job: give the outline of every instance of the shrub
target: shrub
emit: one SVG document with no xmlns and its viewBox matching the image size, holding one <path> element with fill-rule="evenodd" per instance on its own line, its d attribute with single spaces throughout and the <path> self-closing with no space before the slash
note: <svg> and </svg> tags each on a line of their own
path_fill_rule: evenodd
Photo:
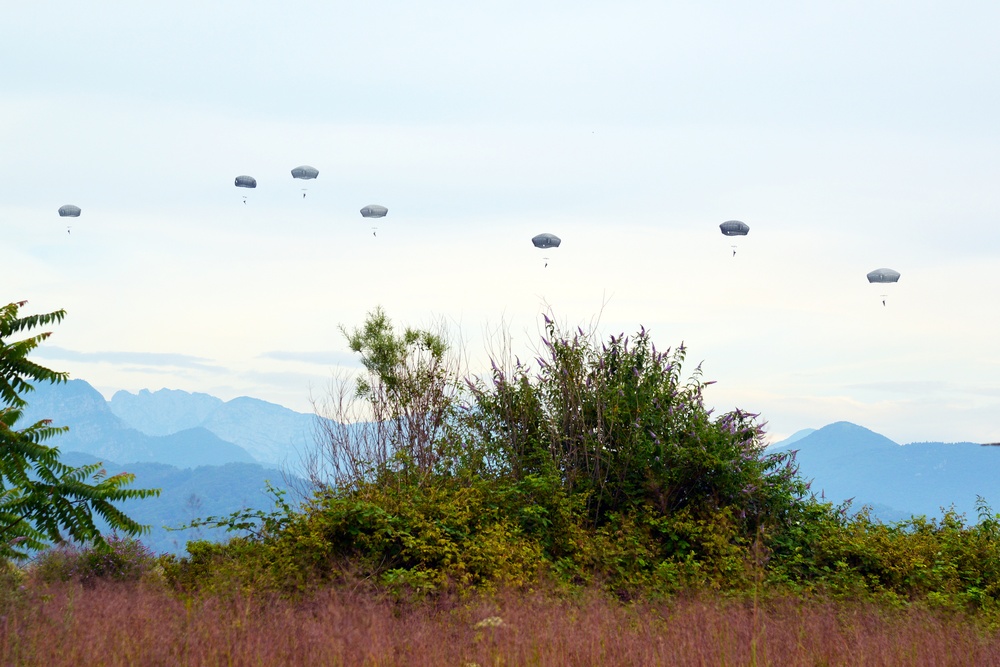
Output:
<svg viewBox="0 0 1000 667">
<path fill-rule="evenodd" d="M 702 381 L 700 365 L 686 381 L 681 372 L 686 353 L 684 346 L 660 353 L 644 328 L 633 338 L 613 336 L 603 345 L 581 330 L 567 335 L 548 317 L 537 372 L 524 363 L 493 363 L 492 379 L 469 382 L 472 397 L 465 413 L 470 467 L 478 474 L 517 481 L 529 475 L 556 476 L 567 492 L 586 498 L 588 515 L 596 527 L 612 514 L 651 510 L 663 516 L 685 509 L 705 515 L 730 506 L 744 533 L 752 534 L 760 524 L 782 521 L 805 494 L 806 488 L 796 477 L 790 453 L 765 454 L 762 425 L 755 415 L 738 409 L 715 417 L 704 404 L 703 391 L 711 383 Z"/>
<path fill-rule="evenodd" d="M 86 547 L 65 543 L 39 554 L 32 564 L 31 573 L 34 579 L 45 582 L 66 581 L 78 581 L 82 583 L 92 583 L 98 580 L 135 581 L 156 577 L 161 570 L 157 557 L 140 541 L 131 537 L 123 537 L 113 534 L 99 543 Z"/>
</svg>

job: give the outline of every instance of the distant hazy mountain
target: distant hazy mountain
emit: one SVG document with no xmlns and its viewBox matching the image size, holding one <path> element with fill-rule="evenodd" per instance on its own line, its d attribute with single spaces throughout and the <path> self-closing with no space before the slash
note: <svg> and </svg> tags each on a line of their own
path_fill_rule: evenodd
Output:
<svg viewBox="0 0 1000 667">
<path fill-rule="evenodd" d="M 201 425 L 224 439 L 238 443 L 260 461 L 271 464 L 295 467 L 299 462 L 299 455 L 314 446 L 314 435 L 315 415 L 296 412 L 279 405 L 248 397 L 239 397 L 226 402 L 208 416 Z"/>
<path fill-rule="evenodd" d="M 121 391 L 116 392 L 109 402 L 111 412 L 134 428 L 149 435 L 167 435 L 200 426 L 211 413 L 223 404 L 223 400 L 207 394 L 164 389 L 154 392 L 144 389 L 137 394 Z"/>
<path fill-rule="evenodd" d="M 224 440 L 238 445 L 247 451 L 259 462 L 271 465 L 294 467 L 298 464 L 300 454 L 312 446 L 315 417 L 310 414 L 298 413 L 279 405 L 248 397 L 241 397 L 225 402 L 209 395 L 166 389 L 153 392 L 145 390 L 135 394 L 119 390 L 109 402 L 111 412 L 132 427 L 150 435 L 162 435 L 193 427 L 204 428 Z"/>
<path fill-rule="evenodd" d="M 103 396 L 83 380 L 72 380 L 60 384 L 36 383 L 34 391 L 27 395 L 28 406 L 24 411 L 23 422 L 30 423 L 49 418 L 55 426 L 68 426 L 70 430 L 46 443 L 58 446 L 62 453 L 73 451 L 91 454 L 97 457 L 122 462 L 156 462 L 183 467 L 218 465 L 231 462 L 254 462 L 254 458 L 245 449 L 221 438 L 204 428 L 190 428 L 167 435 L 151 436 L 136 430 L 113 414 Z"/>
<path fill-rule="evenodd" d="M 918 443 L 902 445 L 860 426 L 846 422 L 838 422 L 824 427 L 791 443 L 781 443 L 773 448 L 798 450 L 796 456 L 801 476 L 812 481 L 812 491 L 836 503 L 852 498 L 855 510 L 866 504 L 873 506 L 876 516 L 888 522 L 914 515 L 941 516 L 941 508 L 953 506 L 973 523 L 978 519 L 975 508 L 977 495 L 984 497 L 996 513 L 1000 508 L 1000 448 L 982 446 L 975 443 Z"/>
<path fill-rule="evenodd" d="M 140 522 L 151 526 L 151 532 L 141 537 L 141 541 L 156 552 L 183 554 L 188 541 L 199 539 L 224 540 L 235 535 L 220 529 L 168 530 L 208 516 L 224 516 L 242 509 L 273 511 L 275 500 L 265 492 L 268 482 L 274 488 L 289 491 L 285 499 L 293 506 L 297 505 L 298 491 L 304 488 L 302 480 L 288 479 L 278 471 L 255 464 L 238 463 L 182 469 L 159 463 L 133 463 L 125 465 L 105 460 L 103 464 L 109 475 L 124 471 L 136 474 L 136 479 L 131 488 L 160 488 L 160 497 L 129 500 L 119 504 L 126 514 Z M 63 456 L 64 462 L 76 466 L 97 461 L 94 456 L 73 451 Z"/>
</svg>

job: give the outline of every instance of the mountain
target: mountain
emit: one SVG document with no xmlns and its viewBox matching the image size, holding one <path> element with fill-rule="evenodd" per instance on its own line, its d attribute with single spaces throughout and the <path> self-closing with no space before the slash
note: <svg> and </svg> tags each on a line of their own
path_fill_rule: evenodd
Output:
<svg viewBox="0 0 1000 667">
<path fill-rule="evenodd" d="M 143 388 L 137 395 L 123 390 L 116 392 L 108 403 L 111 412 L 134 428 L 149 435 L 167 435 L 187 429 L 198 427 L 216 409 L 223 404 L 223 400 L 207 394 L 164 389 L 153 392 Z"/>
<path fill-rule="evenodd" d="M 255 461 L 252 455 L 241 447 L 223 439 L 204 428 L 191 428 L 167 435 L 151 436 L 137 430 L 112 413 L 103 396 L 83 380 L 71 380 L 64 383 L 36 383 L 34 391 L 25 396 L 28 402 L 22 417 L 23 423 L 32 423 L 49 418 L 55 426 L 68 426 L 70 430 L 49 441 L 64 453 L 72 451 L 86 453 L 101 458 L 128 463 L 137 462 L 156 462 L 183 467 L 191 467 L 238 462 L 250 463 Z"/>
<path fill-rule="evenodd" d="M 256 461 L 269 465 L 296 467 L 301 453 L 313 446 L 314 415 L 295 412 L 282 406 L 253 398 L 241 397 L 225 402 L 210 395 L 163 389 L 155 392 L 143 390 L 136 394 L 123 391 L 116 392 L 108 404 L 112 413 L 130 426 L 149 435 L 162 435 L 196 427 L 203 428 L 224 440 L 238 445 L 250 453 Z"/>
<path fill-rule="evenodd" d="M 793 442 L 776 445 L 772 450 L 795 450 L 801 477 L 812 482 L 811 491 L 837 504 L 853 498 L 852 508 L 859 509 L 864 505 L 871 505 L 876 516 L 885 521 L 895 521 L 914 515 L 940 517 L 944 508 L 953 507 L 973 522 L 978 520 L 976 508 L 977 495 L 983 497 L 1000 512 L 1000 448 L 982 446 L 975 443 L 947 443 L 935 442 L 900 445 L 881 435 L 849 422 L 838 422 L 826 426 Z"/>
<path fill-rule="evenodd" d="M 771 448 L 778 449 L 791 444 L 815 432 L 818 429 L 808 428 L 797 431 L 790 436 L 780 441 L 767 445 Z"/>
<path fill-rule="evenodd" d="M 240 397 L 226 402 L 210 414 L 201 425 L 224 439 L 240 444 L 258 460 L 269 464 L 293 467 L 299 463 L 299 456 L 314 446 L 314 430 L 317 419 L 315 415 L 296 412 L 282 406 L 254 398 Z"/>
<path fill-rule="evenodd" d="M 243 509 L 271 511 L 275 508 L 274 498 L 267 493 L 267 485 L 287 492 L 285 500 L 294 506 L 306 484 L 301 480 L 287 477 L 279 472 L 257 464 L 237 463 L 183 469 L 159 463 L 133 463 L 124 465 L 104 459 L 103 466 L 109 476 L 125 471 L 136 475 L 131 488 L 160 488 L 159 497 L 127 500 L 117 505 L 130 517 L 151 527 L 150 532 L 139 539 L 156 553 L 183 554 L 188 541 L 200 539 L 225 540 L 235 535 L 222 529 L 201 528 L 182 530 L 175 530 L 194 519 L 228 515 Z M 97 458 L 89 454 L 71 452 L 63 455 L 62 460 L 69 465 L 77 466 L 97 462 Z"/>
</svg>

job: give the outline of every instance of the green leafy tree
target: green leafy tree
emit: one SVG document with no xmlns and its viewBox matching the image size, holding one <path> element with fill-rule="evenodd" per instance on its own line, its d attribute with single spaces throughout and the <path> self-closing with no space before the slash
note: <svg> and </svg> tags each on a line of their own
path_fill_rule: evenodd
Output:
<svg viewBox="0 0 1000 667">
<path fill-rule="evenodd" d="M 23 316 L 19 312 L 26 302 L 21 301 L 0 308 L 0 560 L 23 559 L 32 551 L 44 548 L 49 542 L 61 542 L 67 537 L 78 542 L 102 545 L 104 541 L 95 523 L 95 516 L 103 518 L 114 531 L 129 535 L 139 535 L 149 529 L 127 516 L 115 506 L 115 502 L 158 495 L 159 489 L 126 489 L 134 480 L 134 475 L 125 472 L 107 478 L 100 463 L 74 467 L 61 463 L 59 449 L 43 442 L 69 429 L 52 425 L 50 420 L 43 420 L 22 428 L 16 428 L 27 402 L 24 396 L 33 390 L 33 382 L 65 382 L 68 374 L 53 371 L 29 360 L 28 356 L 51 332 L 28 334 L 32 329 L 60 322 L 65 317 L 65 311 Z"/>
<path fill-rule="evenodd" d="M 325 419 L 319 421 L 321 450 L 306 464 L 316 488 L 334 487 L 349 488 L 362 481 L 425 482 L 434 474 L 450 467 L 452 458 L 447 446 L 450 418 L 457 404 L 459 389 L 457 356 L 452 355 L 442 326 L 438 330 L 407 327 L 399 332 L 382 309 L 377 307 L 367 317 L 363 326 L 352 331 L 341 328 L 350 349 L 358 355 L 365 370 L 352 385 L 344 380 L 334 387 L 328 402 L 317 410 Z"/>
</svg>

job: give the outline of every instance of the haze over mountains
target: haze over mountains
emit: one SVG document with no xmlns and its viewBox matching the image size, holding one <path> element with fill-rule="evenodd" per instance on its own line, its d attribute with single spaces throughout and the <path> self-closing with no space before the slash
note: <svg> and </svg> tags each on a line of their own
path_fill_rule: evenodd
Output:
<svg viewBox="0 0 1000 667">
<path fill-rule="evenodd" d="M 59 437 L 58 445 L 63 452 L 78 451 L 120 462 L 159 462 L 183 468 L 234 462 L 255 463 L 272 467 L 296 467 L 300 454 L 312 446 L 315 416 L 296 412 L 275 404 L 247 397 L 224 401 L 213 396 L 174 390 L 141 391 L 137 394 L 119 391 L 108 401 L 83 379 L 60 384 L 39 383 L 29 397 L 24 419 L 30 421 L 48 418 L 56 424 L 70 427 L 69 432 Z"/>
<path fill-rule="evenodd" d="M 71 429 L 53 441 L 72 465 L 101 460 L 111 474 L 124 470 L 136 474 L 135 486 L 163 488 L 161 497 L 128 504 L 127 511 L 155 529 L 144 540 L 157 551 L 182 552 L 187 539 L 228 537 L 221 532 L 179 533 L 165 531 L 164 526 L 177 526 L 198 517 L 227 514 L 243 508 L 272 510 L 274 501 L 265 493 L 266 484 L 292 491 L 292 499 L 306 484 L 288 473 L 300 467 L 301 455 L 315 446 L 314 433 L 317 417 L 246 396 L 227 401 L 208 395 L 174 390 L 118 392 L 109 401 L 82 379 L 56 385 L 39 384 L 29 396 L 24 421 L 50 420 Z M 836 504 L 853 498 L 852 510 L 869 504 L 878 518 L 887 522 L 903 520 L 913 515 L 941 516 L 941 509 L 953 506 L 971 522 L 977 521 L 976 500 L 980 495 L 1000 511 L 1000 448 L 970 443 L 918 443 L 903 445 L 855 424 L 838 422 L 816 429 L 805 429 L 771 446 L 772 450 L 795 449 L 801 475 L 812 482 L 811 491 Z"/>
<path fill-rule="evenodd" d="M 298 413 L 265 401 L 244 397 L 225 402 L 211 395 L 169 390 L 116 393 L 109 402 L 83 379 L 59 384 L 38 383 L 27 397 L 24 423 L 50 418 L 55 426 L 69 426 L 69 431 L 48 442 L 59 447 L 64 461 L 74 466 L 101 461 L 109 476 L 124 471 L 135 474 L 134 488 L 161 488 L 160 497 L 125 502 L 121 505 L 129 515 L 153 529 L 141 539 L 156 552 L 183 553 L 188 539 L 224 539 L 233 535 L 221 530 L 200 529 L 183 531 L 171 530 L 198 518 L 227 515 L 242 509 L 272 511 L 275 502 L 267 492 L 267 485 L 289 492 L 288 500 L 294 502 L 306 484 L 291 473 L 298 467 L 300 453 L 312 446 L 314 415 Z"/>
<path fill-rule="evenodd" d="M 978 496 L 985 498 L 995 512 L 1000 511 L 1000 448 L 965 442 L 956 443 L 924 442 L 902 445 L 860 426 L 847 422 L 837 422 L 816 430 L 800 431 L 788 439 L 772 445 L 771 450 L 797 449 L 796 457 L 801 475 L 812 482 L 812 491 L 835 503 L 853 498 L 852 509 L 859 509 L 864 505 L 871 505 L 877 517 L 886 522 L 902 520 L 913 515 L 941 516 L 942 509 L 953 506 L 971 522 L 977 521 L 976 502 Z"/>
</svg>

